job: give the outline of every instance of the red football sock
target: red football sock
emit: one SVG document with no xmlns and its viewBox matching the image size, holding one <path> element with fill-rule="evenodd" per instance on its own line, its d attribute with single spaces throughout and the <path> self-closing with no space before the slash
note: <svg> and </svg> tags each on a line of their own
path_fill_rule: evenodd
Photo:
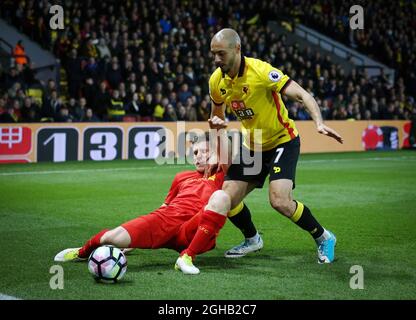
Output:
<svg viewBox="0 0 416 320">
<path fill-rule="evenodd" d="M 195 234 L 193 239 L 187 249 L 186 249 L 180 254 L 182 255 L 185 253 L 192 257 L 194 259 L 197 254 L 203 253 L 212 249 L 215 244 L 215 240 L 219 232 L 225 223 L 227 217 L 214 211 L 204 210 L 202 214 L 200 222 L 196 233 Z"/>
<path fill-rule="evenodd" d="M 78 254 L 80 258 L 88 258 L 91 253 L 97 248 L 101 246 L 100 242 L 101 238 L 109 229 L 104 229 L 87 241 L 81 249 L 80 249 Z"/>
</svg>

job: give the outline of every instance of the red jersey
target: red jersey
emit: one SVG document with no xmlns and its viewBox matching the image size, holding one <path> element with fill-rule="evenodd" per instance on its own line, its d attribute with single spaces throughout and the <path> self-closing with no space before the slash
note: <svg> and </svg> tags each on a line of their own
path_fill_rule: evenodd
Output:
<svg viewBox="0 0 416 320">
<path fill-rule="evenodd" d="M 225 175 L 223 171 L 218 172 L 211 176 L 207 179 L 203 177 L 205 173 L 200 173 L 197 171 L 184 171 L 176 175 L 173 181 L 165 202 L 170 207 L 174 207 L 181 212 L 196 214 L 207 204 L 209 199 L 213 192 L 221 189 L 223 184 Z"/>
<path fill-rule="evenodd" d="M 187 171 L 176 174 L 168 194 L 165 200 L 166 206 L 162 206 L 149 214 L 140 216 L 121 225 L 127 230 L 131 238 L 131 247 L 143 248 L 170 248 L 181 252 L 190 245 L 198 228 L 201 218 L 203 210 L 212 194 L 216 191 L 221 189 L 223 184 L 225 175 L 223 171 L 218 172 L 207 179 L 202 177 L 205 175 L 196 171 Z M 215 238 L 212 238 L 206 249 L 214 248 L 215 244 Z"/>
</svg>

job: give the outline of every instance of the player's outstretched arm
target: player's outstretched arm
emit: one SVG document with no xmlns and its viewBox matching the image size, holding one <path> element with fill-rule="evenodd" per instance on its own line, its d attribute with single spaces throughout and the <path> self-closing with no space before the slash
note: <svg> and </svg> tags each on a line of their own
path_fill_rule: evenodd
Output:
<svg viewBox="0 0 416 320">
<path fill-rule="evenodd" d="M 211 115 L 209 120 L 208 118 L 208 121 L 210 129 L 222 129 L 226 128 L 225 119 L 225 108 L 226 108 L 225 104 L 218 105 L 213 102 L 215 101 L 211 101 L 212 108 L 211 109 Z"/>
<path fill-rule="evenodd" d="M 228 125 L 224 124 L 225 126 L 224 128 L 217 130 L 218 136 L 218 143 L 219 141 L 218 150 L 219 168 L 226 174 L 231 164 L 232 160 L 232 148 L 230 140 L 228 138 L 226 127 Z"/>
<path fill-rule="evenodd" d="M 208 120 L 210 127 L 211 132 L 209 133 L 212 135 L 210 141 L 210 155 L 209 164 L 207 168 L 205 173 L 205 177 L 209 177 L 218 169 L 220 169 L 226 173 L 228 169 L 231 164 L 231 145 L 228 139 L 226 128 L 227 128 L 227 123 L 217 115 L 215 115 L 210 119 Z"/>
<path fill-rule="evenodd" d="M 342 144 L 344 139 L 333 129 L 329 127 L 324 124 L 320 110 L 318 105 L 315 99 L 305 90 L 298 84 L 292 80 L 286 88 L 282 94 L 286 96 L 290 99 L 298 102 L 305 106 L 315 123 L 319 133 L 329 136 L 337 141 Z"/>
</svg>

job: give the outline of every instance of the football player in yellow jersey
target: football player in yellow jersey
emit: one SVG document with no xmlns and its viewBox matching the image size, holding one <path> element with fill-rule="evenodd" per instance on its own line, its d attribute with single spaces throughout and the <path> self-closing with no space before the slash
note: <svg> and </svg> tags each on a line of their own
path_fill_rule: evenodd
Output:
<svg viewBox="0 0 416 320">
<path fill-rule="evenodd" d="M 277 211 L 290 219 L 301 228 L 310 233 L 317 243 L 318 251 L 318 263 L 329 263 L 334 262 L 336 238 L 333 233 L 323 228 L 313 216 L 309 208 L 293 198 L 292 190 L 295 185 L 296 167 L 300 151 L 300 139 L 294 121 L 289 118 L 287 110 L 281 97 L 283 95 L 304 105 L 309 112 L 316 125 L 317 132 L 332 138 L 343 144 L 343 138 L 335 131 L 324 124 L 318 105 L 313 97 L 288 76 L 264 61 L 243 56 L 241 52 L 241 42 L 237 32 L 232 29 L 222 29 L 212 37 L 211 48 L 217 68 L 210 77 L 209 86 L 212 101 L 211 128 L 225 128 L 224 111 L 227 106 L 231 108 L 241 122 L 244 141 L 238 159 L 234 159 L 222 188 L 231 200 L 230 220 L 243 232 L 245 239 L 241 244 L 227 251 L 224 256 L 231 258 L 242 257 L 248 253 L 260 250 L 263 246 L 263 242 L 252 222 L 250 211 L 242 201 L 254 188 L 261 188 L 269 174 L 269 198 L 271 206 Z M 254 164 L 245 164 L 244 154 L 254 156 L 255 161 L 261 160 L 260 170 L 255 174 L 248 174 L 248 168 Z M 259 135 L 256 130 L 262 130 Z"/>
</svg>

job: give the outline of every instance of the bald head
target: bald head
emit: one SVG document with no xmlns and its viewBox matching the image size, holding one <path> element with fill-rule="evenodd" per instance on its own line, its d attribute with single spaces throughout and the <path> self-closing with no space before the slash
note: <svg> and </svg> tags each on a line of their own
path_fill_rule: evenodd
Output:
<svg viewBox="0 0 416 320">
<path fill-rule="evenodd" d="M 224 28 L 215 34 L 213 38 L 211 43 L 214 42 L 220 43 L 227 46 L 229 48 L 234 48 L 238 45 L 239 46 L 241 46 L 241 41 L 239 36 L 237 32 L 234 30 L 230 28 Z"/>
<path fill-rule="evenodd" d="M 238 34 L 234 29 L 226 28 L 221 30 L 215 34 L 211 41 L 211 52 L 215 59 L 215 65 L 220 68 L 221 68 L 222 72 L 226 73 L 232 77 L 236 75 L 238 72 L 241 60 L 241 42 L 240 38 Z"/>
</svg>

